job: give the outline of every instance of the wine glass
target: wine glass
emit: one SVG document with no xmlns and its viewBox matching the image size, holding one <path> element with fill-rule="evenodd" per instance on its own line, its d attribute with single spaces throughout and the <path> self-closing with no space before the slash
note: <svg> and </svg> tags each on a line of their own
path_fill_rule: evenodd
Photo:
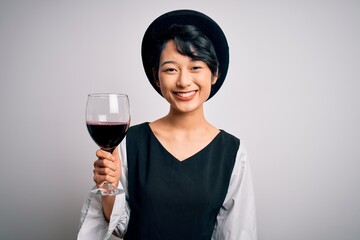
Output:
<svg viewBox="0 0 360 240">
<path fill-rule="evenodd" d="M 103 150 L 112 153 L 124 138 L 130 125 L 130 108 L 128 96 L 126 94 L 110 93 L 94 93 L 88 95 L 86 109 L 86 125 L 89 133 L 96 144 Z M 104 195 L 116 195 L 124 192 L 123 190 L 116 188 L 111 184 L 105 181 L 102 185 L 102 187 L 91 191 L 94 193 Z"/>
</svg>

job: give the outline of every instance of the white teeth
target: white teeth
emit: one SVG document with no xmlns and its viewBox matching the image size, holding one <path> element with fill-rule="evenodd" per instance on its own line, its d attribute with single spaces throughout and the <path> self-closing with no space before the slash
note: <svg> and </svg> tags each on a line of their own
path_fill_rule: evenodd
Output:
<svg viewBox="0 0 360 240">
<path fill-rule="evenodd" d="M 177 92 L 176 94 L 179 96 L 184 97 L 188 97 L 194 94 L 195 92 L 196 91 L 192 91 L 190 92 Z"/>
</svg>

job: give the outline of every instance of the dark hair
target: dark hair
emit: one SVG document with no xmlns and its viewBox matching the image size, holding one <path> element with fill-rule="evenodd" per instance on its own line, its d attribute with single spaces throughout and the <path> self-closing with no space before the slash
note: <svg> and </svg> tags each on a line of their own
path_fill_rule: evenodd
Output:
<svg viewBox="0 0 360 240">
<path fill-rule="evenodd" d="M 158 80 L 158 74 L 160 57 L 163 50 L 166 44 L 170 40 L 174 40 L 175 45 L 179 53 L 188 56 L 193 60 L 205 62 L 208 66 L 213 76 L 217 75 L 219 64 L 214 47 L 212 43 L 206 35 L 205 35 L 193 25 L 184 25 L 172 24 L 160 37 L 157 44 L 154 58 L 155 62 L 154 63 L 154 76 L 155 80 Z"/>
</svg>

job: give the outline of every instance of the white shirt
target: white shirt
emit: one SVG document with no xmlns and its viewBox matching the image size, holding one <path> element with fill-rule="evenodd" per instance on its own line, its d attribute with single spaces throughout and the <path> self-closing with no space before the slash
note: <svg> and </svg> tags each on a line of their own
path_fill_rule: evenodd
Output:
<svg viewBox="0 0 360 240">
<path fill-rule="evenodd" d="M 218 214 L 211 240 L 257 240 L 256 218 L 254 192 L 251 172 L 247 153 L 244 145 L 241 141 L 236 160 L 231 177 L 226 197 Z M 107 222 L 103 213 L 102 206 L 101 196 L 90 193 L 82 208 L 81 212 L 80 225 L 77 240 L 101 240 L 110 239 L 114 231 L 119 236 L 124 236 L 126 231 L 130 215 L 130 210 L 127 201 L 128 194 L 127 187 L 127 166 L 126 143 L 126 138 L 120 143 L 120 158 L 122 161 L 122 176 L 120 180 L 119 187 L 125 190 L 125 194 L 116 195 L 115 201 L 109 223 Z"/>
</svg>

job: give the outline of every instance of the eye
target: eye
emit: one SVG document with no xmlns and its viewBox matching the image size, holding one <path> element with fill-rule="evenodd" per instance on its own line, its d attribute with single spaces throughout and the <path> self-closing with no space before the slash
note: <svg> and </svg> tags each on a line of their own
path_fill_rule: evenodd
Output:
<svg viewBox="0 0 360 240">
<path fill-rule="evenodd" d="M 190 66 L 191 71 L 198 71 L 205 68 L 203 67 L 206 67 L 206 64 L 202 61 L 197 60 L 193 60 L 191 65 Z"/>
<path fill-rule="evenodd" d="M 192 70 L 195 70 L 202 69 L 202 66 L 194 66 L 193 65 Z"/>
<path fill-rule="evenodd" d="M 166 68 L 162 71 L 170 73 L 175 72 L 176 72 L 176 69 L 174 68 Z"/>
</svg>

